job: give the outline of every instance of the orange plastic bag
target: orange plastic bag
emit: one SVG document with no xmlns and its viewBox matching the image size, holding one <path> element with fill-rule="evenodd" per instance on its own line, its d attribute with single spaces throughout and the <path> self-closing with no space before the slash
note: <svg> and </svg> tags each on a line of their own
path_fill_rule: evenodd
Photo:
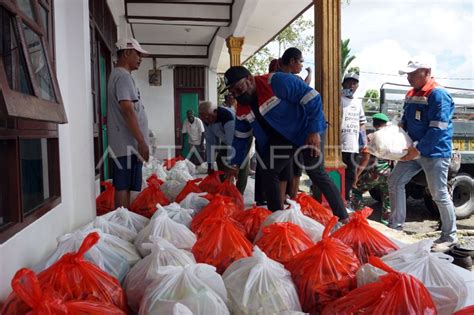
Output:
<svg viewBox="0 0 474 315">
<path fill-rule="evenodd" d="M 196 179 L 187 181 L 186 185 L 185 185 L 181 191 L 177 196 L 175 199 L 175 203 L 179 203 L 190 193 L 201 193 L 202 191 L 197 184 L 198 183 L 203 180 L 201 179 L 203 178 L 198 178 Z"/>
<path fill-rule="evenodd" d="M 158 178 L 156 174 L 152 174 L 147 180 L 148 187 L 143 190 L 136 198 L 133 202 L 130 207 L 130 211 L 139 214 L 148 218 L 151 218 L 156 211 L 157 210 L 156 205 L 158 203 L 163 206 L 168 205 L 170 202 L 164 194 L 159 187 L 163 182 Z"/>
<path fill-rule="evenodd" d="M 252 256 L 252 244 L 247 240 L 242 232 L 229 220 L 225 218 L 212 218 L 205 221 L 206 228 L 199 231 L 197 235 L 198 239 L 192 249 L 196 262 L 201 263 L 206 263 L 215 266 L 218 273 L 222 274 L 231 263 L 242 258 Z"/>
<path fill-rule="evenodd" d="M 381 257 L 400 248 L 396 245 L 384 235 L 369 225 L 367 219 L 371 214 L 373 210 L 368 207 L 364 207 L 362 210 L 354 212 L 351 217 L 350 222 L 334 232 L 332 236 L 339 239 L 354 250 L 356 255 L 362 263 L 367 263 L 369 256 L 374 256 Z"/>
<path fill-rule="evenodd" d="M 470 315 L 474 314 L 474 305 L 473 305 L 462 308 L 454 313 L 452 314 L 455 315 Z"/>
<path fill-rule="evenodd" d="M 220 171 L 214 171 L 214 172 L 208 175 L 200 182 L 199 187 L 203 192 L 207 192 L 212 194 L 216 194 L 221 184 L 220 175 L 224 174 L 224 172 Z"/>
<path fill-rule="evenodd" d="M 310 217 L 325 226 L 327 225 L 333 216 L 332 211 L 326 208 L 316 200 L 312 197 L 304 193 L 299 193 L 294 200 L 300 204 L 302 213 L 307 216 Z"/>
<path fill-rule="evenodd" d="M 307 234 L 297 225 L 289 222 L 277 222 L 279 223 L 274 223 L 263 228 L 262 233 L 262 237 L 255 243 L 270 258 L 283 264 L 287 263 L 296 255 L 314 245 L 314 244 Z"/>
<path fill-rule="evenodd" d="M 112 304 L 122 310 L 127 311 L 127 306 L 124 292 L 117 279 L 99 268 L 95 265 L 85 260 L 84 256 L 87 251 L 99 241 L 99 234 L 96 232 L 91 232 L 84 240 L 77 253 L 69 253 L 64 255 L 54 264 L 39 274 L 38 279 L 41 285 L 46 284 L 50 284 L 55 291 L 59 292 L 65 300 L 76 300 L 83 299 L 88 296 L 92 299 Z"/>
<path fill-rule="evenodd" d="M 272 212 L 265 208 L 257 207 L 254 205 L 252 208 L 244 211 L 238 212 L 233 218 L 242 225 L 245 231 L 245 235 L 249 241 L 254 242 L 256 236 L 259 230 L 262 223 Z"/>
<path fill-rule="evenodd" d="M 329 236 L 329 233 L 337 223 L 338 218 L 334 216 L 325 228 L 323 233 L 322 240 L 317 243 L 313 246 L 295 256 L 290 262 L 286 264 L 286 269 L 290 271 L 293 280 L 297 288 L 303 311 L 313 314 L 319 314 L 325 305 L 338 298 L 343 296 L 356 287 L 356 273 L 360 266 L 360 263 L 351 248 L 338 239 Z"/>
<path fill-rule="evenodd" d="M 168 159 L 164 159 L 163 163 L 164 167 L 168 170 L 172 169 L 178 161 L 184 160 L 185 159 L 181 156 L 176 156 L 178 157 Z"/>
<path fill-rule="evenodd" d="M 370 264 L 389 273 L 380 277 L 378 282 L 371 283 L 353 290 L 345 296 L 332 302 L 325 307 L 323 314 L 331 315 L 334 314 L 374 314 L 395 315 L 399 314 L 424 315 L 437 314 L 436 308 L 429 292 L 425 287 L 422 282 L 409 274 L 397 272 L 388 266 L 379 258 L 372 256 L 368 259 Z"/>
<path fill-rule="evenodd" d="M 242 233 L 246 233 L 244 229 L 237 221 L 233 219 L 237 214 L 243 211 L 239 209 L 237 205 L 228 196 L 214 195 L 208 205 L 203 208 L 193 219 L 190 228 L 194 233 L 198 233 L 199 230 L 204 221 L 211 218 L 227 218 L 241 229 L 242 229 Z"/>
<path fill-rule="evenodd" d="M 115 187 L 109 182 L 102 181 L 100 186 L 105 186 L 105 190 L 96 198 L 96 207 L 97 215 L 99 216 L 111 211 L 115 209 Z"/>
<path fill-rule="evenodd" d="M 242 194 L 239 192 L 235 185 L 234 185 L 228 180 L 224 180 L 224 181 L 219 187 L 217 193 L 218 194 L 231 197 L 235 204 L 242 210 L 244 210 L 244 202 Z"/>
<path fill-rule="evenodd" d="M 78 314 L 101 315 L 105 314 L 118 315 L 125 315 L 126 313 L 114 306 L 100 301 L 89 300 L 81 301 L 65 301 L 61 298 L 60 294 L 54 291 L 51 287 L 47 285 L 42 288 L 35 274 L 29 269 L 23 268 L 16 273 L 12 281 L 12 287 L 20 302 L 15 304 L 10 304 L 7 308 L 2 310 L 2 314 L 9 315 L 25 314 L 34 315 L 55 315 Z"/>
</svg>

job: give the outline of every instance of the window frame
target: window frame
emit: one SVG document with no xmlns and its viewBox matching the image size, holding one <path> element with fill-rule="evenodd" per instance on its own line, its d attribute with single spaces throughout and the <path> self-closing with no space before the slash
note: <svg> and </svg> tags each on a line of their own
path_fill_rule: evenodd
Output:
<svg viewBox="0 0 474 315">
<path fill-rule="evenodd" d="M 23 13 L 16 2 L 12 3 L 5 0 L 0 0 L 0 5 L 11 14 L 13 18 L 14 30 L 17 36 L 18 46 L 22 48 L 25 63 L 27 71 L 33 91 L 33 95 L 28 95 L 11 89 L 8 83 L 3 63 L 3 59 L 1 59 L 0 78 L 0 104 L 3 108 L 0 115 L 19 118 L 38 120 L 49 122 L 61 123 L 67 123 L 67 118 L 63 102 L 55 72 L 51 64 L 51 45 L 45 41 L 45 32 L 42 28 L 41 22 L 33 21 Z M 39 36 L 45 59 L 47 69 L 50 75 L 53 91 L 55 95 L 56 102 L 41 99 L 39 90 L 29 56 L 23 27 L 23 23 Z M 34 0 L 30 0 L 33 6 L 33 14 L 38 21 L 41 21 L 39 10 L 38 6 L 42 5 L 43 1 Z M 50 4 L 48 13 L 51 15 L 53 6 Z M 51 22 L 52 18 L 47 19 Z"/>
<path fill-rule="evenodd" d="M 0 141 L 7 140 L 6 152 L 2 152 L 3 158 L 7 162 L 0 166 L 0 172 L 5 175 L 2 180 L 3 188 L 0 192 L 4 201 L 0 206 L 4 208 L 2 213 L 7 221 L 0 226 L 0 245 L 4 242 L 54 208 L 61 203 L 61 189 L 58 123 L 66 123 L 67 119 L 55 72 L 54 59 L 54 0 L 31 0 L 35 22 L 22 13 L 16 0 L 0 0 L 0 6 L 7 12 L 6 16 L 10 16 L 13 29 L 20 52 L 17 56 L 24 58 L 25 72 L 31 84 L 31 89 L 34 95 L 23 94 L 19 91 L 11 89 L 5 69 L 2 54 L 0 52 Z M 22 169 L 20 151 L 20 143 L 21 139 L 47 139 L 47 153 L 49 197 L 38 203 L 34 209 L 26 213 L 23 212 L 22 189 Z M 50 102 L 39 97 L 38 87 L 33 74 L 23 28 L 22 22 L 39 36 L 45 59 L 45 63 L 50 74 L 53 89 L 57 102 Z M 48 16 L 48 26 L 43 25 L 38 6 L 42 6 L 46 9 Z"/>
</svg>

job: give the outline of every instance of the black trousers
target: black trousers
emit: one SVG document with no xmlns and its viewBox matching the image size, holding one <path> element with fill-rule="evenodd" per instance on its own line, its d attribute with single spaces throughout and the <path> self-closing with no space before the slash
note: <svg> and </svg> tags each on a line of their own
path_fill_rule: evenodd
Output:
<svg viewBox="0 0 474 315">
<path fill-rule="evenodd" d="M 291 169 L 291 164 L 294 160 L 295 154 L 302 155 L 297 159 L 302 163 L 301 167 L 306 171 L 312 182 L 320 190 L 327 200 L 334 214 L 341 219 L 347 218 L 348 216 L 344 203 L 336 186 L 324 169 L 324 154 L 316 157 L 311 157 L 309 149 L 298 150 L 293 146 L 289 145 L 287 141 L 282 143 L 273 143 L 274 147 L 265 154 L 263 160 L 264 164 L 263 177 L 263 183 L 267 200 L 267 205 L 269 210 L 274 211 L 281 210 L 283 202 L 281 198 L 279 183 L 279 175 L 289 169 Z M 324 152 L 324 141 L 321 141 L 321 152 Z"/>
<path fill-rule="evenodd" d="M 263 186 L 265 195 L 267 202 L 267 206 L 270 211 L 274 211 L 281 210 L 283 206 L 283 201 L 281 200 L 280 185 L 280 179 L 290 177 L 291 165 L 295 151 L 294 146 L 287 140 L 280 137 L 274 137 L 269 139 L 269 147 L 267 151 L 263 153 L 261 169 L 261 182 Z"/>
<path fill-rule="evenodd" d="M 352 186 L 355 180 L 356 169 L 357 169 L 356 165 L 356 161 L 357 153 L 342 152 L 342 159 L 344 163 L 345 165 L 346 163 L 345 176 L 345 198 L 348 202 L 350 199 L 352 187 Z"/>
<path fill-rule="evenodd" d="M 347 218 L 348 214 L 344 204 L 344 202 L 337 187 L 325 170 L 324 165 L 324 156 L 318 157 L 311 157 L 309 149 L 306 149 L 301 152 L 303 159 L 304 169 L 310 178 L 313 184 L 319 189 L 326 199 L 334 215 L 338 216 L 340 220 Z M 324 152 L 324 144 L 322 141 L 321 146 L 322 152 Z"/>
<path fill-rule="evenodd" d="M 265 193 L 265 189 L 263 181 L 263 171 L 261 163 L 257 162 L 255 174 L 255 184 L 254 199 L 256 204 L 258 205 L 262 205 L 267 202 L 266 201 Z"/>
</svg>

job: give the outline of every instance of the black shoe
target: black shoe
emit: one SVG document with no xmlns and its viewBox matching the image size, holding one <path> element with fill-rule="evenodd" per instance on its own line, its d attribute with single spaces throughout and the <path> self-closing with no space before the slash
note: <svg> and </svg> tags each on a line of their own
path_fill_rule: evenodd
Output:
<svg viewBox="0 0 474 315">
<path fill-rule="evenodd" d="M 474 259 L 474 250 L 460 247 L 459 245 L 455 245 L 452 249 L 451 251 L 456 254 L 461 255 L 467 255 Z"/>
<path fill-rule="evenodd" d="M 447 254 L 453 257 L 454 259 L 452 263 L 460 267 L 468 270 L 471 271 L 473 262 L 471 256 L 468 254 L 460 254 L 454 250 L 452 249 L 445 254 Z"/>
</svg>

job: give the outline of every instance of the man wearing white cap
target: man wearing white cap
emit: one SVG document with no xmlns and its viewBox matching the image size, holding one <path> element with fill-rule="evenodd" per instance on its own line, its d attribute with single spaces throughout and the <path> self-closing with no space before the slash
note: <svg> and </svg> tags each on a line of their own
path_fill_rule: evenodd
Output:
<svg viewBox="0 0 474 315">
<path fill-rule="evenodd" d="M 108 83 L 107 90 L 108 95 L 107 122 L 108 138 L 110 153 L 114 159 L 113 166 L 113 183 L 116 189 L 116 207 L 122 206 L 128 207 L 130 203 L 130 191 L 141 191 L 143 161 L 149 160 L 148 120 L 140 97 L 140 93 L 130 72 L 138 69 L 142 60 L 142 56 L 148 54 L 134 38 L 120 39 L 116 44 L 117 48 L 117 65 L 111 72 Z"/>
<path fill-rule="evenodd" d="M 345 74 L 342 84 L 343 89 L 342 90 L 341 102 L 342 110 L 341 135 L 342 157 L 343 161 L 346 165 L 345 176 L 345 198 L 348 203 L 351 199 L 351 191 L 356 177 L 357 165 L 356 159 L 359 153 L 360 141 L 361 139 L 363 143 L 366 143 L 365 134 L 365 127 L 366 119 L 361 100 L 354 98 L 354 94 L 358 88 L 359 84 L 359 74 L 350 72 Z"/>
<path fill-rule="evenodd" d="M 406 95 L 401 125 L 407 132 L 414 142 L 413 146 L 409 148 L 407 154 L 398 162 L 389 179 L 389 187 L 392 213 L 389 219 L 389 226 L 400 230 L 404 224 L 406 213 L 406 205 L 405 186 L 419 171 L 424 170 L 430 192 L 439 209 L 442 226 L 441 237 L 434 242 L 433 251 L 446 251 L 457 242 L 454 206 L 447 188 L 447 177 L 452 151 L 452 137 L 453 133 L 452 118 L 454 110 L 454 103 L 448 92 L 437 84 L 431 77 L 431 68 L 429 64 L 418 61 L 410 61 L 405 69 L 399 71 L 400 75 L 407 74 L 408 81 L 413 88 Z"/>
</svg>

